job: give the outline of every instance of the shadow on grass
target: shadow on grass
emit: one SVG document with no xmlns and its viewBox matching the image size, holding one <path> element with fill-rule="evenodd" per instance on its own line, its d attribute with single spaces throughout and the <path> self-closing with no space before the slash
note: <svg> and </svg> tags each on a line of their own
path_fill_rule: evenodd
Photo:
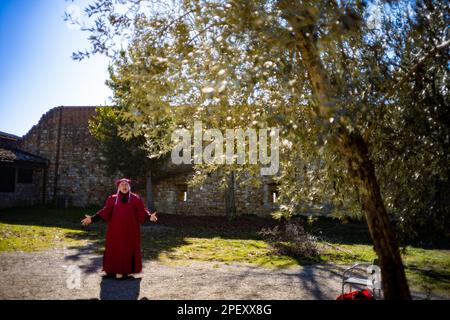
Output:
<svg viewBox="0 0 450 320">
<path fill-rule="evenodd" d="M 161 253 L 169 253 L 182 246 L 189 244 L 186 238 L 201 238 L 210 239 L 215 238 L 249 240 L 263 240 L 258 233 L 262 228 L 272 227 L 281 223 L 269 218 L 261 218 L 254 216 L 242 216 L 230 221 L 224 217 L 194 217 L 175 215 L 159 214 L 158 224 L 148 223 L 142 227 L 142 240 L 143 262 L 158 259 Z M 74 240 L 87 240 L 88 245 L 68 247 L 74 252 L 64 258 L 68 261 L 83 261 L 80 266 L 85 272 L 92 273 L 100 272 L 102 265 L 102 257 L 106 224 L 101 222 L 87 227 L 81 226 L 80 222 L 85 214 L 94 214 L 99 208 L 80 209 L 76 208 L 62 210 L 42 208 L 24 208 L 0 209 L 0 223 L 30 226 L 55 227 L 79 231 L 79 233 L 67 233 L 66 238 Z M 344 223 L 328 218 L 318 218 L 313 224 L 308 224 L 305 217 L 299 217 L 304 223 L 306 230 L 323 239 L 333 244 L 356 244 L 371 245 L 372 243 L 365 223 L 354 222 Z M 297 277 L 303 287 L 307 289 L 317 299 L 325 298 L 327 290 L 332 290 L 324 274 L 339 280 L 342 271 L 339 267 L 326 265 L 327 261 L 320 258 L 306 258 L 293 255 L 288 255 L 303 267 L 300 273 L 292 274 L 286 271 L 293 279 Z M 114 291 L 119 284 L 106 282 L 103 283 L 105 296 L 112 294 L 109 298 L 114 297 Z M 440 282 L 449 280 L 446 276 L 431 270 L 426 273 L 428 277 Z M 131 298 L 135 299 L 136 293 L 135 286 L 129 290 Z M 423 272 L 423 270 L 412 270 L 418 272 Z"/>
<path fill-rule="evenodd" d="M 158 223 L 148 223 L 142 227 L 142 240 L 143 260 L 152 260 L 157 259 L 161 252 L 169 253 L 179 247 L 187 244 L 186 238 L 203 238 L 208 239 L 215 238 L 249 240 L 265 240 L 257 233 L 263 228 L 269 228 L 281 223 L 271 218 L 263 218 L 255 216 L 240 216 L 230 220 L 225 217 L 199 216 L 188 216 L 164 214 L 160 213 Z M 78 252 L 66 258 L 71 261 L 80 260 L 82 256 L 94 253 L 102 255 L 106 228 L 106 224 L 101 222 L 85 227 L 80 222 L 85 214 L 93 214 L 100 208 L 71 208 L 63 210 L 41 207 L 33 208 L 17 208 L 0 210 L 0 222 L 11 224 L 62 228 L 79 231 L 80 233 L 66 233 L 66 238 L 74 240 L 88 240 L 88 247 L 74 246 L 69 248 Z M 356 223 L 342 224 L 332 220 L 319 218 L 316 222 L 310 225 L 305 222 L 305 228 L 314 234 L 331 242 L 344 243 L 356 243 L 371 244 L 365 225 Z M 292 256 L 300 265 L 324 262 L 320 260 Z M 92 266 L 88 266 L 87 270 L 96 270 L 101 267 L 101 261 L 93 261 Z"/>
<path fill-rule="evenodd" d="M 318 217 L 311 223 L 308 222 L 308 217 L 301 216 L 294 219 L 301 222 L 304 226 L 306 231 L 311 233 L 318 238 L 334 244 L 347 244 L 354 245 L 352 244 L 372 245 L 372 241 L 368 229 L 366 222 L 358 222 L 354 221 L 350 222 L 343 222 L 339 220 L 328 217 Z"/>
<path fill-rule="evenodd" d="M 230 239 L 254 239 L 258 237 L 257 232 L 261 226 L 273 225 L 274 221 L 270 219 L 262 219 L 255 217 L 244 217 L 231 221 L 221 217 L 188 217 L 159 214 L 158 224 L 148 223 L 142 226 L 141 233 L 142 257 L 144 261 L 157 259 L 162 252 L 169 253 L 184 245 L 188 244 L 185 239 L 189 237 L 204 238 L 213 238 L 218 237 Z M 65 238 L 69 240 L 87 240 L 88 245 L 83 246 L 75 245 L 66 247 L 75 253 L 66 256 L 66 260 L 74 262 L 81 261 L 85 257 L 90 257 L 87 265 L 83 264 L 82 269 L 90 273 L 101 270 L 105 236 L 107 226 L 103 221 L 87 226 L 82 226 L 80 222 L 84 215 L 95 213 L 100 208 L 71 208 L 63 210 L 41 207 L 34 208 L 16 208 L 0 210 L 0 223 L 26 226 L 53 227 L 76 231 L 77 233 L 66 232 Z M 92 258 L 93 253 L 97 258 Z"/>
<path fill-rule="evenodd" d="M 438 272 L 435 270 L 429 269 L 419 268 L 415 266 L 407 266 L 406 269 L 412 272 L 417 272 L 415 273 L 421 274 L 425 277 L 428 278 L 433 281 L 442 282 L 443 284 L 450 285 L 450 272 L 446 272 L 442 273 L 443 272 Z"/>
<path fill-rule="evenodd" d="M 147 223 L 142 228 L 142 238 L 143 260 L 156 260 L 161 252 L 169 253 L 186 244 L 186 238 L 201 238 L 210 239 L 214 238 L 248 240 L 265 240 L 258 232 L 263 228 L 270 228 L 285 223 L 269 218 L 263 218 L 255 216 L 240 216 L 230 220 L 225 217 L 209 216 L 188 216 L 158 213 L 159 219 L 157 223 Z M 62 210 L 40 207 L 34 208 L 24 208 L 4 209 L 0 210 L 0 222 L 10 224 L 29 225 L 47 227 L 57 227 L 80 231 L 80 233 L 69 233 L 65 237 L 75 240 L 88 240 L 90 244 L 88 247 L 71 247 L 79 252 L 79 257 L 74 256 L 69 258 L 74 261 L 89 253 L 102 254 L 106 229 L 106 224 L 102 221 L 84 228 L 80 222 L 85 214 L 93 214 L 100 208 L 73 208 Z M 332 245 L 358 244 L 365 245 L 373 245 L 366 224 L 362 222 L 353 222 L 343 223 L 337 220 L 326 217 L 317 217 L 313 223 L 308 223 L 307 217 L 297 217 L 295 219 L 300 220 L 307 231 Z M 328 262 L 320 257 L 307 258 L 283 253 L 294 259 L 301 265 Z M 348 255 L 343 251 L 341 255 Z"/>
</svg>

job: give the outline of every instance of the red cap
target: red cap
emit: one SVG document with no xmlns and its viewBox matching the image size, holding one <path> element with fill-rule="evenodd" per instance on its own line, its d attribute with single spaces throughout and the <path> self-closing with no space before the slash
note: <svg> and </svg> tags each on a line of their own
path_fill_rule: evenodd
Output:
<svg viewBox="0 0 450 320">
<path fill-rule="evenodd" d="M 126 178 L 122 178 L 122 179 L 117 180 L 115 183 L 117 187 L 118 187 L 121 182 L 126 182 L 131 185 L 131 180 Z"/>
</svg>

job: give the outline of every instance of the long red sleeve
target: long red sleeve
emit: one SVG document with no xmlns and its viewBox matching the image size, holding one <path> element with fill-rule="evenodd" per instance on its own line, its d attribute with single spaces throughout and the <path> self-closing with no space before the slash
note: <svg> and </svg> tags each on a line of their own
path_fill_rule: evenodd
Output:
<svg viewBox="0 0 450 320">
<path fill-rule="evenodd" d="M 113 196 L 109 196 L 106 201 L 105 205 L 102 209 L 98 211 L 96 215 L 100 216 L 101 218 L 107 222 L 110 220 L 113 212 L 114 205 L 114 201 Z"/>
<path fill-rule="evenodd" d="M 137 197 L 136 202 L 136 212 L 138 216 L 138 220 L 140 224 L 142 224 L 148 221 L 149 219 L 148 209 L 146 208 L 141 198 L 139 197 Z"/>
</svg>

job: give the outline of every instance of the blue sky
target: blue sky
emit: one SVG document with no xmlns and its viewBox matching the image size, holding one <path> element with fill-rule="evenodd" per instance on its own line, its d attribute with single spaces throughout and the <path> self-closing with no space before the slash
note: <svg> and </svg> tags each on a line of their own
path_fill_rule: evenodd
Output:
<svg viewBox="0 0 450 320">
<path fill-rule="evenodd" d="M 38 122 L 42 114 L 54 107 L 62 105 L 70 106 L 102 105 L 108 103 L 111 92 L 104 83 L 108 76 L 108 59 L 102 56 L 98 56 L 79 62 L 71 59 L 72 52 L 85 49 L 89 46 L 88 33 L 68 27 L 63 18 L 65 10 L 70 6 L 77 5 L 81 10 L 88 0 L 79 0 L 74 2 L 62 0 L 0 0 L 0 131 L 22 136 Z"/>
</svg>

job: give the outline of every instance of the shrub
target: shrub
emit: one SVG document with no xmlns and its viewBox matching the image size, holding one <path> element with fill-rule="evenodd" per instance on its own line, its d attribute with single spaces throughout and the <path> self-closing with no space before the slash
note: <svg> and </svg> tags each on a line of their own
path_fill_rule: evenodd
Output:
<svg viewBox="0 0 450 320">
<path fill-rule="evenodd" d="M 319 257 L 320 251 L 320 246 L 317 240 L 317 238 L 306 231 L 300 222 L 296 222 L 288 221 L 282 225 L 278 225 L 272 228 L 266 228 L 258 232 L 262 236 L 271 244 L 278 254 L 283 254 L 291 256 L 309 258 Z"/>
</svg>

